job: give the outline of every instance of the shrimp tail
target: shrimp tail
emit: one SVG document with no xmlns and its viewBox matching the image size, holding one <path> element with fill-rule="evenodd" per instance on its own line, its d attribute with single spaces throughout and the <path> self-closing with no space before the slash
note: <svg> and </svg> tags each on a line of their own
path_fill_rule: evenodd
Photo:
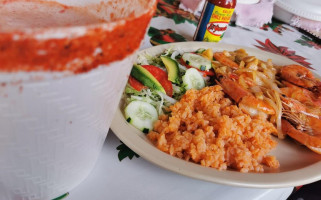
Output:
<svg viewBox="0 0 321 200">
<path fill-rule="evenodd" d="M 289 136 L 297 141 L 302 144 L 306 146 L 317 153 L 321 154 L 321 134 L 318 134 L 310 135 L 306 133 L 295 128 L 291 123 L 286 120 L 283 119 L 282 122 L 282 129 L 283 133 Z"/>
<path fill-rule="evenodd" d="M 214 58 L 222 64 L 226 66 L 230 67 L 234 69 L 238 69 L 239 67 L 239 65 L 235 62 L 229 58 L 225 55 L 224 54 L 223 52 L 215 52 L 213 55 Z"/>
</svg>

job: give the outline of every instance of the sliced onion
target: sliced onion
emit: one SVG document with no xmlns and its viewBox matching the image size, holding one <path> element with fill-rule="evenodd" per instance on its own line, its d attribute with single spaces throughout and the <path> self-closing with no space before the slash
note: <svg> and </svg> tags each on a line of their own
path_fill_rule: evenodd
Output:
<svg viewBox="0 0 321 200">
<path fill-rule="evenodd" d="M 258 86 L 254 86 L 249 89 L 251 89 L 253 93 L 258 93 L 262 92 L 261 88 Z"/>
<path fill-rule="evenodd" d="M 255 70 L 246 68 L 241 68 L 243 69 L 238 69 L 234 72 L 237 74 L 240 74 L 244 72 L 251 73 L 255 72 Z"/>
<path fill-rule="evenodd" d="M 266 99 L 271 105 L 273 107 L 277 107 L 275 108 L 276 114 L 276 126 L 278 133 L 278 138 L 283 139 L 285 138 L 285 136 L 282 131 L 282 126 L 281 122 L 282 114 L 282 103 L 280 97 L 280 93 L 274 90 L 272 90 L 272 94 L 268 93 L 270 92 L 267 93 L 269 97 L 269 98 Z M 272 104 L 272 102 L 273 102 L 274 106 Z"/>
<path fill-rule="evenodd" d="M 163 98 L 167 101 L 172 104 L 174 104 L 178 101 L 174 99 L 175 98 L 170 97 L 163 93 L 159 91 L 157 91 L 157 94 Z"/>
<path fill-rule="evenodd" d="M 177 50 L 173 52 L 171 56 L 171 59 L 175 60 L 176 56 L 178 56 L 180 54 L 179 51 L 178 52 Z"/>
<path fill-rule="evenodd" d="M 270 79 L 274 80 L 275 78 L 274 74 L 271 70 L 267 69 L 264 69 L 264 74 Z"/>
<path fill-rule="evenodd" d="M 186 71 L 188 69 L 186 67 L 178 63 L 179 68 L 182 70 Z"/>
<path fill-rule="evenodd" d="M 275 84 L 273 79 L 271 80 L 266 77 L 266 75 L 261 72 L 257 72 L 258 77 L 264 82 L 265 86 L 272 89 L 273 90 L 278 91 L 276 92 L 281 93 L 280 89 L 278 88 L 276 84 Z"/>
</svg>

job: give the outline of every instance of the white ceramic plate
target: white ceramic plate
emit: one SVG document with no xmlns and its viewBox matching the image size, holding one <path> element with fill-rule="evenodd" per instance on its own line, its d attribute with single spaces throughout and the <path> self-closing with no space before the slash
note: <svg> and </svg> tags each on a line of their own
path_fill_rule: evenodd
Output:
<svg viewBox="0 0 321 200">
<path fill-rule="evenodd" d="M 276 149 L 272 150 L 270 154 L 276 156 L 280 163 L 280 168 L 276 170 L 265 168 L 265 173 L 242 173 L 230 170 L 223 171 L 219 171 L 215 169 L 205 167 L 173 157 L 157 149 L 146 137 L 143 133 L 127 123 L 119 106 L 112 123 L 111 128 L 116 135 L 129 147 L 143 158 L 159 166 L 177 173 L 194 178 L 217 183 L 235 186 L 262 188 L 273 188 L 297 186 L 317 181 L 321 179 L 321 156 L 313 152 L 289 139 L 282 140 L 278 140 L 278 144 Z M 166 49 L 173 46 L 186 51 L 193 51 L 199 48 L 211 48 L 215 51 L 220 51 L 225 50 L 232 51 L 243 47 L 250 55 L 254 55 L 260 59 L 264 60 L 271 58 L 274 64 L 279 65 L 293 64 L 296 63 L 284 57 L 255 49 L 240 46 L 201 42 L 184 42 L 182 43 L 173 43 L 154 47 L 141 51 L 140 54 L 147 53 L 151 55 L 155 55 L 161 53 Z"/>
</svg>

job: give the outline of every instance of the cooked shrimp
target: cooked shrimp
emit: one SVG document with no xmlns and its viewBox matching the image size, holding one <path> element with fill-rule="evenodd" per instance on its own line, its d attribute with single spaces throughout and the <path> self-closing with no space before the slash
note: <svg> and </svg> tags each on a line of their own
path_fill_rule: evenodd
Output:
<svg viewBox="0 0 321 200">
<path fill-rule="evenodd" d="M 294 127 L 291 123 L 286 120 L 282 120 L 282 132 L 288 135 L 292 138 L 296 140 L 302 144 L 308 147 L 312 150 L 315 149 L 315 152 L 320 153 L 321 153 L 320 151 L 317 151 L 319 147 L 320 149 L 321 147 L 321 135 L 320 131 L 316 132 L 314 130 L 313 134 L 307 134 L 306 132 L 298 130 L 298 129 Z M 320 126 L 321 122 L 320 119 L 317 124 L 317 126 Z"/>
<path fill-rule="evenodd" d="M 282 139 L 286 134 L 316 152 L 321 154 L 321 81 L 315 78 L 312 72 L 303 66 L 297 65 L 289 65 L 279 68 L 275 68 L 270 59 L 265 63 L 242 52 L 242 56 L 236 56 L 233 52 L 229 52 L 230 56 L 224 52 L 216 52 L 213 56 L 222 66 L 215 68 L 217 78 L 225 93 L 229 95 L 238 105 L 240 109 L 252 116 L 266 117 L 270 117 L 271 122 L 275 123 L 278 128 L 278 137 Z M 275 75 L 278 70 L 282 80 L 277 81 Z M 282 85 L 284 88 L 279 88 L 277 84 Z"/>
<path fill-rule="evenodd" d="M 282 121 L 282 129 L 283 133 L 288 135 L 309 148 L 313 151 L 317 153 L 321 154 L 321 120 L 318 114 L 320 113 L 315 114 L 310 112 L 311 108 L 306 107 L 304 104 L 294 99 L 283 96 L 282 98 L 283 108 L 283 113 L 282 117 L 284 118 Z"/>
<path fill-rule="evenodd" d="M 302 112 L 306 112 L 306 106 L 304 105 L 300 102 L 298 100 L 287 97 L 285 95 L 281 97 L 282 102 L 283 106 L 283 109 L 288 110 L 291 112 L 299 113 Z"/>
<path fill-rule="evenodd" d="M 286 65 L 288 66 L 284 66 L 280 69 L 280 73 L 281 77 L 282 78 L 291 83 L 308 89 L 315 92 L 318 91 L 320 91 L 321 87 L 321 82 L 317 79 L 314 76 L 312 72 L 308 69 L 302 66 L 298 65 Z"/>
<path fill-rule="evenodd" d="M 232 99 L 238 103 L 240 109 L 252 116 L 256 116 L 257 115 L 261 112 L 271 115 L 275 114 L 275 111 L 273 107 L 272 107 L 266 102 L 262 100 L 255 97 L 252 93 L 245 89 L 239 84 L 231 79 L 232 78 L 222 77 L 219 82 L 223 89 L 225 93 L 227 93 Z"/>
<path fill-rule="evenodd" d="M 299 130 L 299 131 L 303 131 L 309 134 L 314 134 L 315 132 L 319 132 L 321 129 L 321 122 L 318 115 L 313 114 L 305 111 L 307 109 L 303 109 L 299 108 L 299 110 L 295 110 L 295 108 L 292 108 L 288 106 L 284 106 L 283 109 L 283 113 L 282 117 L 292 123 L 296 125 L 295 128 Z"/>
<path fill-rule="evenodd" d="M 223 52 L 215 52 L 213 56 L 214 58 L 222 64 L 232 68 L 235 69 L 239 68 L 239 65 L 235 62 L 226 56 L 225 56 Z"/>
<path fill-rule="evenodd" d="M 309 146 L 307 146 L 309 149 L 319 154 L 321 154 L 321 148 Z"/>
<path fill-rule="evenodd" d="M 275 110 L 266 102 L 257 98 L 256 97 L 252 95 L 247 95 L 249 96 L 244 96 L 239 103 L 239 108 L 252 116 L 257 116 L 260 111 L 265 113 L 269 115 L 273 115 L 275 114 Z"/>
<path fill-rule="evenodd" d="M 287 82 L 282 83 L 287 87 L 281 88 L 282 96 L 283 112 L 282 129 L 283 133 L 288 135 L 292 138 L 296 140 L 306 146 L 313 151 L 317 153 L 321 154 L 321 119 L 320 121 L 321 108 L 320 110 L 321 101 L 317 99 L 315 93 L 312 92 L 304 88 L 299 87 Z"/>
<path fill-rule="evenodd" d="M 284 81 L 282 82 L 286 87 L 280 89 L 282 93 L 283 94 L 289 97 L 297 100 L 306 105 L 318 106 L 319 108 L 321 105 L 321 98 L 318 97 L 318 95 L 304 88 L 299 87 L 288 82 Z"/>
<path fill-rule="evenodd" d="M 241 86 L 236 82 L 234 81 L 230 78 L 226 77 L 222 77 L 219 82 L 223 89 L 225 93 L 227 93 L 234 101 L 239 102 L 245 96 L 251 95 L 251 93 L 247 90 Z"/>
</svg>

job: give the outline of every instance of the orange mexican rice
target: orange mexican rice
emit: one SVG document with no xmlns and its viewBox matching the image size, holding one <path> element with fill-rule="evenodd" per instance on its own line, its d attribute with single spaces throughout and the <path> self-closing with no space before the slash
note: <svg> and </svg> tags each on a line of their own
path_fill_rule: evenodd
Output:
<svg viewBox="0 0 321 200">
<path fill-rule="evenodd" d="M 266 155 L 278 144 L 271 137 L 271 133 L 276 133 L 277 131 L 273 124 L 264 119 L 252 118 L 243 112 L 227 98 L 219 85 L 208 87 L 199 90 L 188 90 L 181 100 L 170 107 L 170 115 L 161 115 L 154 125 L 154 130 L 149 132 L 147 136 L 159 149 L 169 154 L 188 161 L 192 161 L 208 167 L 212 167 L 221 170 L 229 168 L 235 169 L 241 172 L 247 172 L 251 171 L 260 172 L 264 172 L 263 164 L 273 168 L 279 168 L 279 163 L 274 156 Z"/>
</svg>

